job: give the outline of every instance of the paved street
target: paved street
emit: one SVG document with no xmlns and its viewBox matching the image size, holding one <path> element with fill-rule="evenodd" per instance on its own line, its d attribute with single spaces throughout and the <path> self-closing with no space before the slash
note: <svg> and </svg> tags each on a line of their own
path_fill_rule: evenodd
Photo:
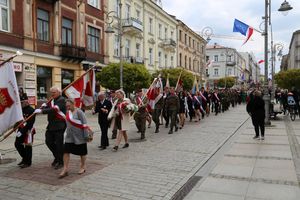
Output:
<svg viewBox="0 0 300 200">
<path fill-rule="evenodd" d="M 43 134 L 46 124 L 45 117 L 40 115 L 37 121 L 38 136 L 37 134 L 33 155 L 33 167 L 26 169 L 19 169 L 16 165 L 17 162 L 5 165 L 0 165 L 0 174 L 1 178 L 0 189 L 0 193 L 1 199 L 171 199 L 174 195 L 199 169 L 224 142 L 229 137 L 248 119 L 244 106 L 240 106 L 220 115 L 207 117 L 199 123 L 192 122 L 187 124 L 185 128 L 172 135 L 167 134 L 168 129 L 162 128 L 160 134 L 154 134 L 153 127 L 147 131 L 147 140 L 143 142 L 139 142 L 139 137 L 134 126 L 130 132 L 130 148 L 126 149 L 121 149 L 117 153 L 111 152 L 111 147 L 104 151 L 99 151 L 97 147 L 99 143 L 99 134 L 96 134 L 95 140 L 89 144 L 89 150 L 87 172 L 84 176 L 77 175 L 78 166 L 76 165 L 79 160 L 75 156 L 71 157 L 72 161 L 71 174 L 66 178 L 62 180 L 56 179 L 59 172 L 50 168 L 52 157 L 47 148 L 43 143 Z M 13 148 L 13 139 L 12 137 L 0 146 L 1 152 L 5 154 L 5 158 L 19 158 L 16 152 Z M 89 122 L 95 130 L 100 131 L 96 122 L 96 117 L 88 114 Z M 114 142 L 110 140 L 110 145 Z"/>
</svg>

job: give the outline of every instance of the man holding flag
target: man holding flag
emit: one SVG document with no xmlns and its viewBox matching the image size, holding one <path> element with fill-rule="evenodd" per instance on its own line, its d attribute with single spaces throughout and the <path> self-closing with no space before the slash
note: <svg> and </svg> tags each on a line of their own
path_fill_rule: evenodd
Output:
<svg viewBox="0 0 300 200">
<path fill-rule="evenodd" d="M 40 114 L 47 114 L 48 116 L 48 123 L 46 131 L 46 144 L 49 149 L 52 153 L 54 157 L 54 160 L 51 165 L 55 169 L 59 169 L 63 167 L 63 148 L 64 134 L 66 127 L 65 117 L 66 109 L 66 104 L 65 99 L 61 94 L 61 89 L 55 86 L 50 89 L 50 91 L 52 100 L 46 104 L 43 104 L 41 109 L 36 109 L 33 113 Z"/>
</svg>

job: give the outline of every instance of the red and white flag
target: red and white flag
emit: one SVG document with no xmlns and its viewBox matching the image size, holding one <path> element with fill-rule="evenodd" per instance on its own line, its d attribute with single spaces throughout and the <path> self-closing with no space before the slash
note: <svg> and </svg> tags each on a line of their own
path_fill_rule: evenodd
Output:
<svg viewBox="0 0 300 200">
<path fill-rule="evenodd" d="M 78 79 L 65 91 L 65 95 L 69 98 L 71 98 L 75 100 L 75 106 L 78 107 L 86 107 L 93 106 L 94 102 L 94 97 L 93 97 L 95 89 L 95 74 L 94 70 L 91 70 L 85 74 Z"/>
<path fill-rule="evenodd" d="M 18 88 L 14 70 L 14 67 L 12 62 L 8 62 L 1 66 L 0 67 L 0 136 L 2 135 L 9 129 L 17 122 L 23 120 L 23 117 L 21 104 L 19 96 Z"/>
<path fill-rule="evenodd" d="M 264 63 L 264 60 L 260 60 L 259 59 L 258 64 Z"/>
<path fill-rule="evenodd" d="M 162 98 L 163 94 L 163 85 L 161 79 L 162 78 L 156 78 L 153 82 L 146 94 L 147 97 L 149 101 L 148 105 L 149 108 L 154 109 L 156 103 Z"/>
</svg>

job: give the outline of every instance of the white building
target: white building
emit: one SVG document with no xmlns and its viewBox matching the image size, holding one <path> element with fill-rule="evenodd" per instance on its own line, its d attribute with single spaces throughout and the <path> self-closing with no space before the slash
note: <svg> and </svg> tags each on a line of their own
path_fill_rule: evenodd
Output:
<svg viewBox="0 0 300 200">
<path fill-rule="evenodd" d="M 288 68 L 289 69 L 300 69 L 300 30 L 298 30 L 294 32 L 290 43 L 289 50 Z"/>
<path fill-rule="evenodd" d="M 222 46 L 215 44 L 213 45 L 208 45 L 206 48 L 206 59 L 209 64 L 208 63 L 207 72 L 208 78 L 210 86 L 211 87 L 215 86 L 218 80 L 222 78 L 229 77 L 233 77 L 236 81 L 236 85 L 240 85 L 242 83 L 246 81 L 245 71 L 246 65 L 246 61 L 236 49 Z"/>
<path fill-rule="evenodd" d="M 246 79 L 248 82 L 249 83 L 258 83 L 259 81 L 260 72 L 260 68 L 253 53 L 243 52 L 239 52 L 245 60 L 246 66 L 245 71 Z"/>
</svg>

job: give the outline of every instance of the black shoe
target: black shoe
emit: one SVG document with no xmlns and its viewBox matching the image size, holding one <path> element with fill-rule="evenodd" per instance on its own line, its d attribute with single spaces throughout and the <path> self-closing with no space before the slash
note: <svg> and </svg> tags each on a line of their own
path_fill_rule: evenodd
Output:
<svg viewBox="0 0 300 200">
<path fill-rule="evenodd" d="M 259 139 L 259 136 L 254 136 L 253 139 Z"/>
<path fill-rule="evenodd" d="M 106 146 L 100 146 L 102 147 L 98 149 L 102 150 L 105 150 L 106 148 Z"/>
<path fill-rule="evenodd" d="M 145 138 L 145 134 L 141 134 L 141 140 L 144 140 Z"/>
<path fill-rule="evenodd" d="M 56 170 L 63 168 L 63 164 L 61 163 L 57 163 L 54 168 Z"/>
<path fill-rule="evenodd" d="M 121 148 L 128 148 L 129 147 L 129 143 L 127 143 Z"/>
<path fill-rule="evenodd" d="M 156 128 L 155 133 L 159 133 L 159 128 Z"/>
<path fill-rule="evenodd" d="M 171 130 L 167 133 L 169 134 L 173 134 L 173 131 Z"/>
<path fill-rule="evenodd" d="M 23 165 L 24 163 L 23 159 L 22 161 L 17 164 L 19 166 Z"/>
<path fill-rule="evenodd" d="M 179 131 L 178 130 L 178 127 L 175 127 L 175 132 Z"/>
<path fill-rule="evenodd" d="M 32 165 L 27 164 L 23 163 L 25 164 L 20 165 L 20 168 L 24 169 L 22 168 L 27 168 L 31 166 Z"/>
<path fill-rule="evenodd" d="M 102 146 L 98 146 L 99 149 L 102 149 L 104 147 Z"/>
<path fill-rule="evenodd" d="M 168 128 L 168 124 L 167 125 L 166 123 L 165 128 Z"/>
<path fill-rule="evenodd" d="M 53 167 L 55 167 L 56 166 L 58 162 L 55 160 L 51 163 L 52 168 Z"/>
<path fill-rule="evenodd" d="M 118 150 L 118 146 L 114 146 L 116 147 L 113 147 L 112 151 L 116 152 Z"/>
</svg>

